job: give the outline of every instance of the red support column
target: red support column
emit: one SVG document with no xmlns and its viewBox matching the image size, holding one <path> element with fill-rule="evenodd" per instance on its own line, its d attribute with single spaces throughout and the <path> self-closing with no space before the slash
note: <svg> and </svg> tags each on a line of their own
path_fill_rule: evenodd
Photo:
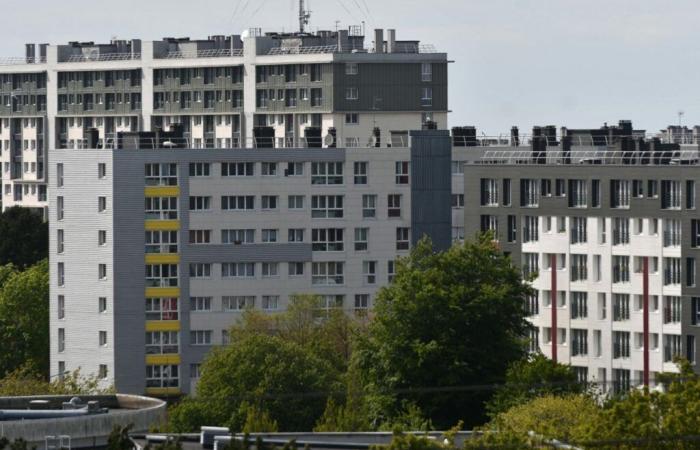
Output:
<svg viewBox="0 0 700 450">
<path fill-rule="evenodd" d="M 551 265 L 551 322 L 552 344 L 551 359 L 556 363 L 558 358 L 557 357 L 558 334 L 557 323 L 557 254 L 551 254 L 550 267 Z"/>
<path fill-rule="evenodd" d="M 649 388 L 649 257 L 643 257 L 643 382 L 645 387 Z"/>
</svg>

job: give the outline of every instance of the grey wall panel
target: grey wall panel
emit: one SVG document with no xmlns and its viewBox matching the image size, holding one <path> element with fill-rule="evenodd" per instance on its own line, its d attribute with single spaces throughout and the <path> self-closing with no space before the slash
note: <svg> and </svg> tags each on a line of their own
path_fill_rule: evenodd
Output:
<svg viewBox="0 0 700 450">
<path fill-rule="evenodd" d="M 258 149 L 207 149 L 203 151 L 199 149 L 187 149 L 127 150 L 119 150 L 120 154 L 143 158 L 141 163 L 167 161 L 172 162 L 187 163 L 191 161 L 208 162 L 319 162 L 344 161 L 346 149 L 337 148 L 260 148 Z"/>
<path fill-rule="evenodd" d="M 291 261 L 306 262 L 312 260 L 311 244 L 279 243 L 281 244 L 260 244 L 238 245 L 191 245 L 187 246 L 186 254 L 188 263 L 204 262 L 215 263 L 221 263 L 242 261 L 247 262 L 282 262 Z"/>
<path fill-rule="evenodd" d="M 430 236 L 436 248 L 442 250 L 449 248 L 451 244 L 451 181 L 451 153 L 452 147 L 449 132 L 433 130 L 411 131 L 411 207 L 412 243 L 414 244 L 425 235 Z"/>
</svg>

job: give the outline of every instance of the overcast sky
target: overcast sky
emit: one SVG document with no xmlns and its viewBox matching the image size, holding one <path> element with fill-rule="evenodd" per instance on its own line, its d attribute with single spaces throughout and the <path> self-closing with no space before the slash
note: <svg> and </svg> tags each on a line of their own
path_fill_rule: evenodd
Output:
<svg viewBox="0 0 700 450">
<path fill-rule="evenodd" d="M 653 131 L 678 122 L 678 110 L 684 110 L 683 124 L 700 124 L 700 94 L 697 80 L 700 67 L 700 2 L 689 0 L 314 0 L 309 0 L 312 11 L 311 28 L 333 29 L 338 19 L 343 27 L 366 20 L 368 28 L 397 28 L 397 39 L 414 39 L 433 44 L 455 61 L 450 67 L 450 125 L 474 125 L 489 135 L 508 131 L 513 124 L 527 130 L 534 125 L 551 124 L 573 128 L 594 127 L 621 119 L 632 119 L 636 127 Z M 65 43 L 70 40 L 106 41 L 115 36 L 124 39 L 139 38 L 150 40 L 170 36 L 203 37 L 212 34 L 239 34 L 244 28 L 289 29 L 296 26 L 295 0 L 42 0 L 31 1 L 3 0 L 3 23 L 0 55 L 23 56 L 25 42 Z"/>
</svg>

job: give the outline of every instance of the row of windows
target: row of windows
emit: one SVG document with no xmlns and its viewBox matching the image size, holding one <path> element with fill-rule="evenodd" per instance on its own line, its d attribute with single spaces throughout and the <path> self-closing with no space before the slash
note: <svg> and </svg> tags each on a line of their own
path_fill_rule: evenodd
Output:
<svg viewBox="0 0 700 450">
<path fill-rule="evenodd" d="M 226 103 L 235 108 L 239 108 L 243 106 L 243 90 L 205 90 L 203 91 L 162 92 L 154 92 L 153 96 L 154 106 L 154 110 L 162 109 L 171 103 L 178 104 L 181 109 L 191 109 L 193 103 L 197 104 L 201 103 L 205 109 L 214 108 L 216 104 L 221 104 Z"/>
<path fill-rule="evenodd" d="M 175 82 L 180 85 L 190 85 L 193 79 L 201 79 L 204 85 L 214 84 L 221 81 L 225 81 L 237 84 L 243 82 L 243 66 L 227 66 L 225 67 L 184 68 L 180 69 L 155 69 L 153 74 L 154 78 L 154 86 L 162 86 L 168 83 Z"/>
<path fill-rule="evenodd" d="M 117 105 L 126 104 L 130 105 L 130 110 L 137 110 L 141 108 L 141 93 L 123 93 L 109 93 L 103 94 L 99 93 L 93 94 L 59 94 L 57 99 L 59 112 L 67 112 L 70 105 L 81 105 L 83 111 L 91 111 L 95 109 L 95 105 L 104 105 L 105 110 L 114 110 Z"/>
<path fill-rule="evenodd" d="M 660 209 L 681 209 L 683 196 L 685 196 L 685 209 L 695 209 L 695 180 L 688 180 L 684 182 L 677 180 L 646 180 L 646 193 L 644 180 L 610 180 L 610 207 L 628 209 L 632 198 L 644 198 L 661 199 Z M 551 179 L 520 179 L 520 207 L 538 207 L 541 197 L 568 197 L 568 207 L 575 208 L 601 207 L 602 203 L 601 181 L 597 179 L 590 180 L 580 179 L 555 179 L 553 184 Z M 511 206 L 511 179 L 502 179 L 482 178 L 480 182 L 480 190 L 481 206 Z"/>
<path fill-rule="evenodd" d="M 76 87 L 77 83 L 83 87 L 93 87 L 95 83 L 101 83 L 105 87 L 109 87 L 114 86 L 116 81 L 125 81 L 127 86 L 136 87 L 141 86 L 142 73 L 140 69 L 135 69 L 131 70 L 95 71 L 58 72 L 57 85 L 59 89 L 72 87 Z"/>
</svg>

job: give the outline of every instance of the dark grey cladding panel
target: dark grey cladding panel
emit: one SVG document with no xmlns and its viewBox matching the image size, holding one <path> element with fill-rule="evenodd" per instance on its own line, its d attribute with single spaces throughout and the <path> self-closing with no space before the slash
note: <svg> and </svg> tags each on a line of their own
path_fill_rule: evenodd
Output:
<svg viewBox="0 0 700 450">
<path fill-rule="evenodd" d="M 285 244 L 256 244 L 234 245 L 188 245 L 184 257 L 187 263 L 194 263 L 198 262 L 207 263 L 246 262 L 284 262 L 288 261 L 299 262 L 306 262 L 312 260 L 311 244 Z"/>
<path fill-rule="evenodd" d="M 413 245 L 425 235 L 430 236 L 436 249 L 443 250 L 451 247 L 451 222 L 452 218 L 451 203 L 451 155 L 452 145 L 449 132 L 444 130 L 411 131 L 411 197 L 412 239 Z"/>
<path fill-rule="evenodd" d="M 135 150 L 129 149 L 115 150 L 115 155 L 132 159 L 136 154 L 143 158 L 141 162 L 173 162 L 186 163 L 191 161 L 204 162 L 307 162 L 345 161 L 346 150 L 339 148 L 234 148 L 230 149 L 139 149 Z"/>
</svg>

